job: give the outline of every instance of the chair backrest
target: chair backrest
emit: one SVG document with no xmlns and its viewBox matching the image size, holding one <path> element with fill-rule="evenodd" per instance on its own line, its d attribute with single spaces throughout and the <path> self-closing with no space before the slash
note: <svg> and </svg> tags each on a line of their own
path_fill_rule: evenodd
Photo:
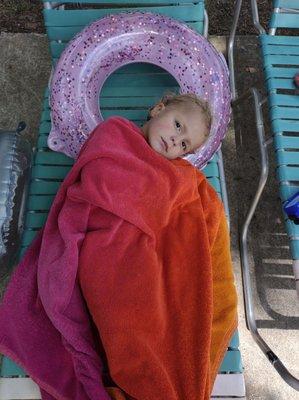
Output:
<svg viewBox="0 0 299 400">
<path fill-rule="evenodd" d="M 50 46 L 51 54 L 54 64 L 68 41 L 77 33 L 94 20 L 101 18 L 109 14 L 114 14 L 122 12 L 135 10 L 147 12 L 160 13 L 184 22 L 199 33 L 203 33 L 204 21 L 204 0 L 196 0 L 192 2 L 189 0 L 170 1 L 164 0 L 137 0 L 134 2 L 127 0 L 109 0 L 109 2 L 100 0 L 80 0 L 81 8 L 75 8 L 78 3 L 71 0 L 65 0 L 63 6 L 57 6 L 58 3 L 51 0 L 44 2 L 47 7 L 51 6 L 56 8 L 44 8 L 44 19 Z"/>
<path fill-rule="evenodd" d="M 299 0 L 275 0 L 273 4 L 274 8 L 273 12 L 272 12 L 269 24 L 270 32 L 271 34 L 275 34 L 275 30 L 279 28 L 299 29 Z"/>
<path fill-rule="evenodd" d="M 164 0 L 138 0 L 134 2 L 127 0 L 120 1 L 114 0 L 108 2 L 104 0 L 84 0 L 79 3 L 70 0 L 66 0 L 62 6 L 53 1 L 45 1 L 44 17 L 53 65 L 55 65 L 61 53 L 71 38 L 90 23 L 109 14 L 135 10 L 147 12 L 160 13 L 184 22 L 199 33 L 203 34 L 204 24 L 204 0 L 196 0 L 192 2 L 188 0 L 180 0 L 176 2 Z M 162 68 L 149 64 L 142 64 L 138 63 L 122 67 L 109 76 L 101 91 L 101 112 L 104 118 L 117 114 L 133 121 L 138 125 L 146 119 L 149 107 L 158 101 L 165 92 L 177 92 L 179 88 L 177 82 Z"/>
</svg>

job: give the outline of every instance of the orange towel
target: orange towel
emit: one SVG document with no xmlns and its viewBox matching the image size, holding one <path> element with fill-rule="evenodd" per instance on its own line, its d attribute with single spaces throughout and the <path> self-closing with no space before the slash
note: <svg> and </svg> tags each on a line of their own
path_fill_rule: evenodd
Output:
<svg viewBox="0 0 299 400">
<path fill-rule="evenodd" d="M 110 124 L 114 125 L 113 136 L 118 138 L 120 143 L 130 142 L 130 146 L 118 148 L 86 164 L 81 172 L 80 200 L 93 199 L 86 233 L 81 249 L 79 261 L 79 280 L 84 297 L 99 334 L 102 348 L 102 359 L 107 359 L 107 366 L 113 385 L 107 385 L 106 389 L 114 400 L 209 400 L 218 369 L 237 324 L 237 301 L 231 262 L 229 238 L 223 206 L 216 193 L 201 173 L 185 160 L 179 159 L 168 161 L 153 151 L 139 134 L 137 126 L 120 118 L 114 118 Z M 95 149 L 97 139 L 95 134 L 89 147 Z M 133 142 L 125 138 L 135 134 Z"/>
</svg>

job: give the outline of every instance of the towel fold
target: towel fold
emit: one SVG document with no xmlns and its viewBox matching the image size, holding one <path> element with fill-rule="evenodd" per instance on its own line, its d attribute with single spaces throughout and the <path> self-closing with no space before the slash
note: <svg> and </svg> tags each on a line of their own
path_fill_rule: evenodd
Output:
<svg viewBox="0 0 299 400">
<path fill-rule="evenodd" d="M 229 237 L 222 203 L 203 175 L 184 159 L 166 160 L 150 147 L 135 124 L 121 117 L 113 117 L 97 126 L 82 148 L 79 157 L 57 193 L 45 225 L 14 272 L 0 308 L 0 351 L 20 364 L 41 387 L 43 399 L 104 400 L 205 400 L 209 399 L 218 368 L 237 323 L 236 310 L 236 296 L 229 249 Z"/>
</svg>

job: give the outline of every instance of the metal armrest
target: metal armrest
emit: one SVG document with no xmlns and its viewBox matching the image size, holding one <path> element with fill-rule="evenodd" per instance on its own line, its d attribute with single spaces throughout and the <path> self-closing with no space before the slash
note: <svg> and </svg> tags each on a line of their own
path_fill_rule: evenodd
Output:
<svg viewBox="0 0 299 400">
<path fill-rule="evenodd" d="M 204 26 L 203 35 L 207 40 L 208 36 L 209 20 L 207 10 L 206 12 L 206 7 L 204 10 Z"/>
<path fill-rule="evenodd" d="M 238 25 L 240 13 L 242 5 L 242 0 L 236 0 L 235 2 L 234 17 L 230 33 L 228 45 L 228 60 L 230 75 L 230 85 L 232 96 L 233 102 L 237 97 L 237 93 L 235 81 L 234 60 L 234 47 L 236 30 Z M 256 1 L 257 0 L 251 0 L 252 13 L 254 26 L 255 26 L 260 34 L 266 33 L 265 29 L 262 26 L 259 21 L 258 7 Z"/>
<path fill-rule="evenodd" d="M 253 19 L 253 23 L 256 29 L 258 30 L 259 34 L 263 34 L 267 32 L 266 31 L 262 25 L 261 25 L 259 21 L 259 17 L 258 6 L 256 0 L 251 0 L 252 15 Z"/>
<path fill-rule="evenodd" d="M 237 98 L 237 94 L 235 82 L 234 60 L 234 51 L 235 35 L 238 24 L 240 12 L 242 5 L 242 0 L 236 0 L 235 3 L 234 17 L 231 30 L 230 33 L 228 45 L 228 62 L 230 74 L 230 87 L 232 95 L 232 99 L 233 101 Z"/>
<path fill-rule="evenodd" d="M 53 3 L 49 2 L 44 2 L 44 9 L 51 9 L 60 8 L 64 8 L 64 4 L 63 1 L 61 2 L 54 2 L 56 3 L 52 2 Z"/>
</svg>

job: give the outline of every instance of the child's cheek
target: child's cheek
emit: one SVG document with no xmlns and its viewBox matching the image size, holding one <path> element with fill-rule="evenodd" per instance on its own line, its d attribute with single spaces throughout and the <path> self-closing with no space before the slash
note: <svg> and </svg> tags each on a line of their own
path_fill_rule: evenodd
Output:
<svg viewBox="0 0 299 400">
<path fill-rule="evenodd" d="M 155 129 L 156 133 L 163 136 L 164 135 L 169 135 L 169 130 L 170 132 L 169 126 L 170 125 L 164 122 L 157 121 L 155 127 Z"/>
</svg>

